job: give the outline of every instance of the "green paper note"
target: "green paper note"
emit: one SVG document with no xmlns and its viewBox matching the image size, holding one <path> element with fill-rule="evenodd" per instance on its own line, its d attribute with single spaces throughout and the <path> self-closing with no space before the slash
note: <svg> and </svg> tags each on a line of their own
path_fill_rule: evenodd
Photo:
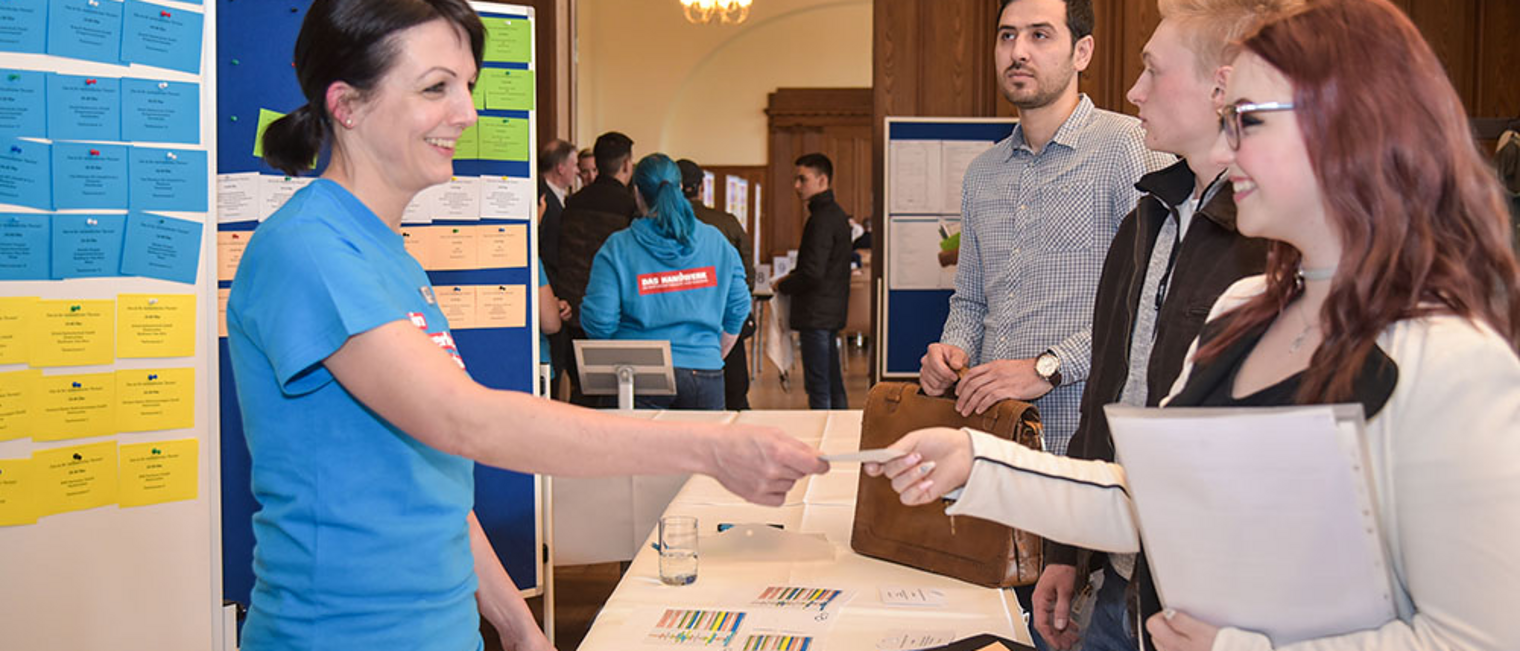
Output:
<svg viewBox="0 0 1520 651">
<path fill-rule="evenodd" d="M 285 116 L 285 114 L 261 108 L 259 112 L 259 118 L 256 130 L 255 141 L 253 145 L 253 156 L 257 158 L 263 158 L 263 154 L 262 139 L 268 127 L 275 121 Z"/>
<path fill-rule="evenodd" d="M 454 159 L 478 159 L 480 156 L 479 129 L 478 125 L 471 125 L 462 132 L 456 143 L 456 147 Z"/>
<path fill-rule="evenodd" d="M 495 117 L 481 117 L 478 122 L 479 136 L 479 158 L 483 160 L 512 161 L 527 161 L 529 157 L 529 124 L 527 119 Z"/>
<path fill-rule="evenodd" d="M 472 91 L 472 98 L 474 107 L 477 111 L 486 109 L 486 105 L 485 101 L 486 95 L 484 88 L 484 84 L 486 79 L 486 71 L 482 70 L 475 86 Z"/>
<path fill-rule="evenodd" d="M 483 17 L 482 21 L 486 28 L 487 34 L 484 52 L 484 60 L 490 62 L 502 62 L 527 63 L 531 61 L 531 46 L 532 40 L 531 25 L 528 20 L 519 18 L 501 18 Z"/>
<path fill-rule="evenodd" d="M 485 108 L 496 110 L 530 110 L 534 108 L 535 73 L 531 70 L 489 68 L 482 71 L 476 91 L 483 91 Z"/>
</svg>

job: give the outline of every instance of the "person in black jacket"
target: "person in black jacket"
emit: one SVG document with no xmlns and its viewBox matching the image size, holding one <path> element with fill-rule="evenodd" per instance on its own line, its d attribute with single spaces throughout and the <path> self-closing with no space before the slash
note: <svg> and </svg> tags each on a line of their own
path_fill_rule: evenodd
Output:
<svg viewBox="0 0 1520 651">
<path fill-rule="evenodd" d="M 593 182 L 570 197 L 561 216 L 558 273 L 550 275 L 555 295 L 572 306 L 571 315 L 566 330 L 570 341 L 587 338 L 579 320 L 581 303 L 584 297 L 594 257 L 612 234 L 629 226 L 639 213 L 630 185 L 633 169 L 632 139 L 620 132 L 609 132 L 598 137 L 593 148 L 598 174 Z M 604 401 L 582 394 L 572 347 L 565 364 L 571 387 L 570 403 L 586 406 L 603 406 Z"/>
<path fill-rule="evenodd" d="M 794 188 L 801 199 L 808 203 L 809 216 L 803 231 L 796 268 L 775 283 L 775 291 L 792 296 L 790 326 L 799 332 L 805 385 L 810 409 L 848 409 L 841 368 L 837 339 L 838 331 L 845 326 L 849 291 L 851 248 L 849 217 L 837 203 L 830 188 L 833 170 L 832 162 L 821 153 L 811 153 L 796 159 Z"/>
<path fill-rule="evenodd" d="M 560 139 L 553 139 L 540 149 L 538 163 L 539 173 L 538 194 L 544 204 L 538 224 L 538 249 L 541 263 L 546 274 L 551 280 L 558 275 L 559 241 L 564 203 L 577 177 L 577 151 L 575 145 Z M 569 350 L 568 332 L 561 330 L 549 338 L 551 366 L 556 377 L 566 368 Z M 550 386 L 556 386 L 552 379 Z"/>
<path fill-rule="evenodd" d="M 1146 193 L 1120 226 L 1105 259 L 1094 305 L 1091 368 L 1080 406 L 1080 421 L 1066 453 L 1073 458 L 1114 460 L 1114 450 L 1103 406 L 1114 403 L 1154 407 L 1168 393 L 1211 307 L 1222 292 L 1240 278 L 1263 272 L 1268 242 L 1242 236 L 1236 231 L 1233 189 L 1209 154 L 1220 130 L 1213 99 L 1221 95 L 1228 67 L 1227 45 L 1271 12 L 1286 9 L 1297 0 L 1207 0 L 1187 4 L 1160 0 L 1163 19 L 1144 49 L 1145 68 L 1127 95 L 1138 106 L 1148 148 L 1182 155 L 1184 160 L 1142 177 L 1135 186 Z M 1046 541 L 1045 567 L 1032 596 L 1033 626 L 1053 649 L 1069 649 L 1079 638 L 1085 651 L 1136 649 L 1136 614 L 1126 607 L 1126 589 L 1135 569 L 1134 555 L 1105 555 Z M 1079 632 L 1069 621 L 1077 579 L 1098 572 L 1103 576 L 1087 629 Z"/>
<path fill-rule="evenodd" d="M 735 215 L 706 206 L 699 197 L 705 173 L 697 163 L 688 159 L 676 161 L 682 176 L 682 192 L 692 207 L 696 217 L 699 221 L 716 227 L 739 253 L 746 278 L 746 287 L 753 291 L 755 273 L 752 241 Z M 750 384 L 748 363 L 745 345 L 757 328 L 752 313 L 744 322 L 738 342 L 724 359 L 725 399 L 725 409 L 730 411 L 745 410 L 750 408 L 747 396 Z"/>
</svg>

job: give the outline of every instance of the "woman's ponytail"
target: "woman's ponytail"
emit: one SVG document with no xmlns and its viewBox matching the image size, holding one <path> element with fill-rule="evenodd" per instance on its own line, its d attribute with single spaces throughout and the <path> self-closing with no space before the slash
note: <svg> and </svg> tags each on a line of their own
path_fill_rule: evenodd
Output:
<svg viewBox="0 0 1520 651">
<path fill-rule="evenodd" d="M 327 118 L 309 103 L 271 123 L 263 135 L 264 160 L 272 167 L 292 176 L 311 169 L 328 136 Z"/>
<path fill-rule="evenodd" d="M 659 231 L 668 238 L 686 244 L 690 243 L 695 226 L 695 215 L 690 203 L 682 193 L 680 172 L 676 164 L 667 155 L 656 153 L 645 157 L 634 168 L 633 183 L 649 204 L 651 215 Z"/>
</svg>

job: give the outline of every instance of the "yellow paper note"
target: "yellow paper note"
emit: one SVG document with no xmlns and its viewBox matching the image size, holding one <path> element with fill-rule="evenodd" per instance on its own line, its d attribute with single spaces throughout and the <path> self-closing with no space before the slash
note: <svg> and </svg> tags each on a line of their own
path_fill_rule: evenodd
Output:
<svg viewBox="0 0 1520 651">
<path fill-rule="evenodd" d="M 195 350 L 196 296 L 192 294 L 120 294 L 117 299 L 117 317 L 118 329 L 117 356 L 121 358 L 193 357 Z"/>
<path fill-rule="evenodd" d="M 263 158 L 263 152 L 262 141 L 267 128 L 275 121 L 285 116 L 285 114 L 261 108 L 259 112 L 259 117 L 256 129 L 255 141 L 253 145 L 252 155 L 257 158 Z"/>
<path fill-rule="evenodd" d="M 476 295 L 473 286 L 439 286 L 434 288 L 439 308 L 446 318 L 450 329 L 455 330 L 477 327 L 476 322 Z"/>
<path fill-rule="evenodd" d="M 435 229 L 425 226 L 415 226 L 401 229 L 401 243 L 406 245 L 406 252 L 411 254 L 412 258 L 425 269 L 433 269 L 433 244 Z"/>
<path fill-rule="evenodd" d="M 115 300 L 39 300 L 35 304 L 29 326 L 32 334 L 29 362 L 32 367 L 45 367 L 110 364 L 114 361 L 114 344 Z"/>
<path fill-rule="evenodd" d="M 526 224 L 495 224 L 476 227 L 479 250 L 479 268 L 517 268 L 526 267 L 528 263 L 528 232 Z"/>
<path fill-rule="evenodd" d="M 186 439 L 120 446 L 119 483 L 118 501 L 121 507 L 134 507 L 176 501 L 197 499 L 198 493 L 198 440 Z"/>
<path fill-rule="evenodd" d="M 477 122 L 479 130 L 479 158 L 483 160 L 508 161 L 527 161 L 529 157 L 530 139 L 528 119 L 490 116 L 481 116 Z"/>
<path fill-rule="evenodd" d="M 479 253 L 478 234 L 475 227 L 465 226 L 443 226 L 431 228 L 434 237 L 431 253 L 433 266 L 425 268 L 443 270 L 466 270 L 479 268 Z"/>
<path fill-rule="evenodd" d="M 42 516 L 87 509 L 113 504 L 117 501 L 117 443 L 113 440 L 97 443 L 38 451 L 33 453 L 32 478 L 37 487 L 35 492 L 40 508 L 37 515 Z"/>
<path fill-rule="evenodd" d="M 218 271 L 217 280 L 222 281 L 230 281 L 234 279 L 236 272 L 248 240 L 253 233 L 244 231 L 217 232 L 217 261 Z"/>
<path fill-rule="evenodd" d="M 486 39 L 484 51 L 484 60 L 490 62 L 528 63 L 531 58 L 532 32 L 529 20 L 518 18 L 482 17 L 481 21 L 486 28 Z"/>
<path fill-rule="evenodd" d="M 11 526 L 36 523 L 38 510 L 36 485 L 32 477 L 33 461 L 28 459 L 0 459 L 0 526 Z"/>
<path fill-rule="evenodd" d="M 526 326 L 527 301 L 528 292 L 526 285 L 490 285 L 476 287 L 476 327 L 485 328 L 520 328 Z"/>
<path fill-rule="evenodd" d="M 33 307 L 38 299 L 34 297 L 2 297 L 0 301 L 0 364 L 19 364 L 28 362 L 28 325 L 33 312 Z"/>
<path fill-rule="evenodd" d="M 227 329 L 227 306 L 230 294 L 230 288 L 218 288 L 218 336 L 224 338 L 228 336 Z"/>
<path fill-rule="evenodd" d="M 30 435 L 33 415 L 38 409 L 37 385 L 42 376 L 41 370 L 31 369 L 0 374 L 0 441 L 22 438 Z"/>
<path fill-rule="evenodd" d="M 42 376 L 37 380 L 35 394 L 39 408 L 30 415 L 33 440 L 50 441 L 115 434 L 116 380 L 114 372 L 89 374 Z"/>
<path fill-rule="evenodd" d="M 190 428 L 194 426 L 194 368 L 180 368 L 178 369 L 118 370 L 116 374 L 116 430 L 126 432 Z"/>
<path fill-rule="evenodd" d="M 473 124 L 463 130 L 456 142 L 454 160 L 470 160 L 479 158 L 479 137 L 477 125 Z M 477 87 L 476 94 L 477 109 L 484 108 L 479 105 L 483 103 L 483 91 Z"/>
</svg>

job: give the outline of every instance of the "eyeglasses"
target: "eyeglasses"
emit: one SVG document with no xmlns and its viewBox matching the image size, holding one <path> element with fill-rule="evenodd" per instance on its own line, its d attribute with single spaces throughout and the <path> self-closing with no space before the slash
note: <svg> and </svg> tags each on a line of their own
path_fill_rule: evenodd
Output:
<svg viewBox="0 0 1520 651">
<path fill-rule="evenodd" d="M 1239 148 L 1244 116 L 1255 113 L 1292 110 L 1296 107 L 1290 102 L 1270 102 L 1258 103 L 1238 102 L 1218 109 L 1221 131 L 1225 134 L 1227 143 L 1232 151 Z"/>
</svg>

